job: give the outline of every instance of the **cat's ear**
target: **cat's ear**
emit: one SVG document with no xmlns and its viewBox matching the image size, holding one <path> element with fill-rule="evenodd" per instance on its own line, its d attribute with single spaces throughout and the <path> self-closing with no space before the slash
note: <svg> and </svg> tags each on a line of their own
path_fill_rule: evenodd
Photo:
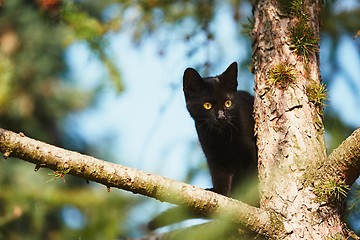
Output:
<svg viewBox="0 0 360 240">
<path fill-rule="evenodd" d="M 225 86 L 229 89 L 231 89 L 236 91 L 238 84 L 237 80 L 238 72 L 238 66 L 236 62 L 233 62 L 219 77 Z"/>
<path fill-rule="evenodd" d="M 191 68 L 187 68 L 184 72 L 183 79 L 183 90 L 186 95 L 190 96 L 195 94 L 203 88 L 203 83 L 204 85 L 203 79 L 201 76 L 195 69 Z"/>
</svg>

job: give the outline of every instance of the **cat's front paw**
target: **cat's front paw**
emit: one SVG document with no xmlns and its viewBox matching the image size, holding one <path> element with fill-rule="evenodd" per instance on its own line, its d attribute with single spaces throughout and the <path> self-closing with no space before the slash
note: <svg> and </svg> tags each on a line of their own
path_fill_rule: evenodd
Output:
<svg viewBox="0 0 360 240">
<path fill-rule="evenodd" d="M 221 191 L 216 190 L 218 189 L 212 188 L 206 188 L 205 190 L 214 192 L 220 194 L 222 194 Z"/>
<path fill-rule="evenodd" d="M 222 195 L 227 196 L 227 194 L 222 191 L 218 190 L 220 189 L 210 188 L 206 188 L 205 190 L 209 191 Z"/>
</svg>

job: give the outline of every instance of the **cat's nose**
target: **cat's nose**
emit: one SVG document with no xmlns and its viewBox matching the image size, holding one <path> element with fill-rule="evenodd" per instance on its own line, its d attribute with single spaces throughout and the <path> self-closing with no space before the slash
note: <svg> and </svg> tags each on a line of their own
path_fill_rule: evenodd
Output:
<svg viewBox="0 0 360 240">
<path fill-rule="evenodd" d="M 216 119 L 220 121 L 223 120 L 225 120 L 226 119 L 224 111 L 220 110 L 219 109 L 217 116 L 217 118 Z"/>
</svg>

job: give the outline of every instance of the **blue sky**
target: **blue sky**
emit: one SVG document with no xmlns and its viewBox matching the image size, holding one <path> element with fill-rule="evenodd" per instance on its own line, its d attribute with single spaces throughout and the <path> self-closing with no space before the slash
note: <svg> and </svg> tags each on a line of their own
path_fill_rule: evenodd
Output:
<svg viewBox="0 0 360 240">
<path fill-rule="evenodd" d="M 353 93 L 360 93 L 360 68 L 359 49 L 353 49 L 353 43 L 354 39 L 350 38 L 343 38 L 341 44 L 339 51 L 339 63 L 346 72 L 347 76 L 339 75 L 334 77 L 334 81 L 329 93 L 330 100 L 330 104 L 341 114 L 343 120 L 348 124 L 355 127 L 360 127 L 360 96 L 359 94 L 355 97 Z M 352 89 L 347 82 L 346 76 L 347 77 L 356 81 L 357 85 L 356 89 Z"/>
</svg>

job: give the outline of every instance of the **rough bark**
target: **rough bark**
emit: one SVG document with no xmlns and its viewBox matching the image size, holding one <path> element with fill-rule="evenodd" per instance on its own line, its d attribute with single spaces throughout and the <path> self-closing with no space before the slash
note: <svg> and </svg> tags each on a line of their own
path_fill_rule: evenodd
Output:
<svg viewBox="0 0 360 240">
<path fill-rule="evenodd" d="M 314 163 L 323 162 L 327 159 L 324 140 L 321 113 L 318 106 L 311 101 L 307 90 L 309 85 L 320 86 L 319 60 L 317 51 L 302 55 L 294 49 L 291 37 L 291 29 L 301 20 L 290 13 L 284 13 L 280 1 L 256 1 L 254 8 L 255 25 L 253 32 L 254 41 L 253 68 L 255 75 L 255 114 L 259 163 L 259 177 L 261 185 L 261 208 L 272 211 L 283 221 L 287 234 L 286 239 L 323 239 L 327 237 L 343 234 L 344 226 L 340 218 L 340 213 L 336 207 L 321 203 L 318 199 L 313 188 L 314 179 L 309 179 L 307 172 L 311 171 Z M 319 37 L 320 0 L 308 0 L 303 2 L 302 14 L 307 14 L 308 18 L 306 21 L 315 37 Z M 280 66 L 285 66 L 286 70 L 282 72 L 285 76 L 282 82 L 276 82 L 271 73 Z"/>
<path fill-rule="evenodd" d="M 35 170 L 42 168 L 48 168 L 54 170 L 58 175 L 65 174 L 69 174 L 102 184 L 108 187 L 118 188 L 140 194 L 171 203 L 186 206 L 203 215 L 211 217 L 217 216 L 233 223 L 241 225 L 254 232 L 267 236 L 279 235 L 283 231 L 282 224 L 274 217 L 266 211 L 248 205 L 236 200 L 202 189 L 153 174 L 147 173 L 117 164 L 101 160 L 75 152 L 63 149 L 26 137 L 23 133 L 17 134 L 0 128 L 0 150 L 3 154 L 4 158 L 13 157 L 19 158 L 32 163 L 36 165 Z M 276 228 L 272 227 L 276 224 Z"/>
<path fill-rule="evenodd" d="M 332 175 L 339 178 L 349 185 L 352 185 L 359 176 L 360 174 L 360 128 L 356 130 L 345 140 L 342 143 L 338 148 L 334 149 L 332 153 L 328 156 L 328 161 L 322 165 L 323 170 L 324 169 Z M 329 171 L 330 168 L 334 171 Z"/>
</svg>

